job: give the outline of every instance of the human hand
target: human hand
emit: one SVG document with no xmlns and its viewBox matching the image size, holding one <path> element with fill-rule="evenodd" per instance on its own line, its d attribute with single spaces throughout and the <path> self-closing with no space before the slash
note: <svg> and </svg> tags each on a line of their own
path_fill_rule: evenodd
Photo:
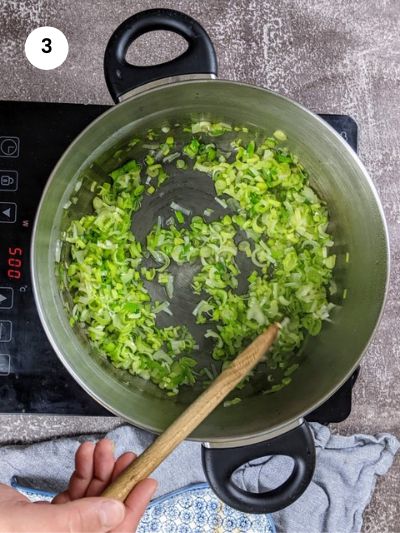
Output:
<svg viewBox="0 0 400 533">
<path fill-rule="evenodd" d="M 99 497 L 103 490 L 137 457 L 133 453 L 127 452 L 115 460 L 113 456 L 113 443 L 106 438 L 97 443 L 85 442 L 78 449 L 75 458 L 75 469 L 66 491 L 56 496 L 51 504 L 46 502 L 32 503 L 20 493 L 6 485 L 0 484 L 0 533 L 10 533 L 65 533 L 105 533 L 110 531 L 114 533 L 131 533 L 135 531 L 142 515 L 157 487 L 157 482 L 152 479 L 147 479 L 139 483 L 131 492 L 124 504 L 115 500 Z"/>
</svg>

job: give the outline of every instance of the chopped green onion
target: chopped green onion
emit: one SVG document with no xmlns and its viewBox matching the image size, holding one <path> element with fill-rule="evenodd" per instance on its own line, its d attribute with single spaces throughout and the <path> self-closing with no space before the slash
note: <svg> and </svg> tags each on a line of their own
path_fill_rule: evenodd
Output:
<svg viewBox="0 0 400 533">
<path fill-rule="evenodd" d="M 279 130 L 274 131 L 273 135 L 277 140 L 281 141 L 285 141 L 287 140 L 287 136 L 283 131 L 278 129 Z"/>
<path fill-rule="evenodd" d="M 192 159 L 194 159 L 198 152 L 200 144 L 198 140 L 196 139 L 192 139 L 192 140 L 189 144 L 185 145 L 183 149 L 184 153 L 190 157 Z"/>
<path fill-rule="evenodd" d="M 211 124 L 210 122 L 206 121 L 200 121 L 200 122 L 192 124 L 191 129 L 191 130 L 193 134 L 203 132 L 207 132 L 210 130 Z"/>
<path fill-rule="evenodd" d="M 186 162 L 182 159 L 177 159 L 176 163 L 176 167 L 179 169 L 183 169 L 187 168 L 187 166 Z"/>
<path fill-rule="evenodd" d="M 159 175 L 160 171 L 162 168 L 160 164 L 154 164 L 147 167 L 147 174 L 152 178 L 156 177 Z"/>
<path fill-rule="evenodd" d="M 177 394 L 182 386 L 193 384 L 198 377 L 193 356 L 198 347 L 188 328 L 180 324 L 161 328 L 156 323 L 157 314 L 162 312 L 174 317 L 168 303 L 153 301 L 147 287 L 156 280 L 165 288 L 168 299 L 174 298 L 174 276 L 168 271 L 178 265 L 193 264 L 195 274 L 189 282 L 195 295 L 200 296 L 192 312 L 196 322 L 206 326 L 205 338 L 212 344 L 212 356 L 224 369 L 238 353 L 270 323 L 281 321 L 281 334 L 268 355 L 266 380 L 270 388 L 264 393 L 273 393 L 288 385 L 298 366 L 293 359 L 307 335 L 317 335 L 335 306 L 327 298 L 338 290 L 332 276 L 336 258 L 330 251 L 334 243 L 327 231 L 329 219 L 326 207 L 310 186 L 308 175 L 296 156 L 277 142 L 286 140 L 286 134 L 279 129 L 263 141 L 256 141 L 257 135 L 232 138 L 236 132 L 250 133 L 248 128 L 202 120 L 177 132 L 177 151 L 171 153 L 175 140 L 166 124 L 159 130 L 149 130 L 146 135 L 149 140 L 166 139 L 161 144 L 156 142 L 144 143 L 137 149 L 140 159 L 132 159 L 110 173 L 109 182 L 91 184 L 93 213 L 72 220 L 62 236 L 63 250 L 56 245 L 55 255 L 62 288 L 70 293 L 69 313 L 71 326 L 80 328 L 94 349 L 107 356 L 113 365 L 154 382 L 170 396 Z M 174 162 L 178 170 L 189 168 L 205 174 L 199 180 L 211 180 L 215 188 L 215 202 L 228 211 L 214 220 L 205 220 L 214 212 L 210 207 L 181 226 L 192 211 L 174 202 L 169 205 L 175 214 L 164 222 L 160 215 L 141 245 L 132 229 L 132 215 L 140 211 L 144 193 L 165 195 L 161 186 L 169 178 L 163 164 Z M 250 265 L 246 286 L 238 292 L 240 271 L 244 260 Z M 211 380 L 217 375 L 216 366 L 199 372 Z M 122 163 L 125 152 L 122 148 L 115 155 Z M 76 194 L 65 204 L 65 208 L 78 201 Z M 228 406 L 239 402 L 239 397 L 224 403 Z M 213 141 L 223 135 L 222 144 Z M 228 153 L 225 146 L 232 146 L 233 151 Z M 348 296 L 345 288 L 342 299 Z M 238 387 L 245 387 L 246 379 Z"/>
<path fill-rule="evenodd" d="M 152 155 L 148 154 L 147 154 L 145 158 L 145 162 L 147 166 L 151 166 L 151 165 L 155 164 L 155 159 Z"/>
<path fill-rule="evenodd" d="M 237 397 L 236 397 L 231 400 L 224 401 L 223 406 L 225 407 L 229 407 L 237 404 L 241 402 L 242 400 L 241 398 Z"/>
<path fill-rule="evenodd" d="M 175 211 L 175 215 L 178 222 L 180 223 L 184 223 L 185 219 L 183 213 L 180 211 Z"/>
</svg>

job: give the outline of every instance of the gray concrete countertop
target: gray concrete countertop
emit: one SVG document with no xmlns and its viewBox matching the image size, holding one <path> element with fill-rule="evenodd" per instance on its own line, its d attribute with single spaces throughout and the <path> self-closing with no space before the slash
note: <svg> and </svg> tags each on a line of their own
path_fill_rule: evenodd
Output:
<svg viewBox="0 0 400 533">
<path fill-rule="evenodd" d="M 383 203 L 389 227 L 392 251 L 392 269 L 390 291 L 382 321 L 363 361 L 361 374 L 355 388 L 353 409 L 350 418 L 334 429 L 342 433 L 390 431 L 400 437 L 400 366 L 397 362 L 400 348 L 400 329 L 398 319 L 400 312 L 400 188 L 398 173 L 400 166 L 400 5 L 398 0 L 373 1 L 327 0 L 210 0 L 202 2 L 151 0 L 128 1 L 84 0 L 77 2 L 70 0 L 0 0 L 0 99 L 94 103 L 111 103 L 103 77 L 102 63 L 105 44 L 116 26 L 133 12 L 152 7 L 170 7 L 184 10 L 202 23 L 214 41 L 218 56 L 220 77 L 262 85 L 293 98 L 316 112 L 351 114 L 358 122 L 360 133 L 359 153 L 377 188 Z M 103 432 L 122 422 L 112 418 L 46 417 L 26 416 L 0 416 L 0 442 L 29 442 L 57 436 L 89 432 Z M 400 532 L 400 505 L 398 497 L 400 462 L 398 457 L 389 474 L 378 481 L 374 496 L 364 516 L 364 532 Z M 70 55 L 61 67 L 52 71 L 39 71 L 29 64 L 23 53 L 25 38 L 32 29 L 46 25 L 59 27 L 69 39 Z M 151 50 L 148 39 L 142 39 L 132 57 L 145 57 L 147 62 L 170 57 L 177 48 L 162 39 Z"/>
</svg>

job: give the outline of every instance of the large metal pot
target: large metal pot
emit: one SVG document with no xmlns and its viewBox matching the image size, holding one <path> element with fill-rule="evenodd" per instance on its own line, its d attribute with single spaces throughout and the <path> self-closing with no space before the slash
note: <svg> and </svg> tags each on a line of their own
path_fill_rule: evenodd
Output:
<svg viewBox="0 0 400 533">
<path fill-rule="evenodd" d="M 200 115 L 249 126 L 269 133 L 278 128 L 287 132 L 291 150 L 299 156 L 311 175 L 313 186 L 328 204 L 338 261 L 334 273 L 340 292 L 346 287 L 348 295 L 334 311 L 331 322 L 325 325 L 320 335 L 307 341 L 307 358 L 295 374 L 291 385 L 272 395 L 255 394 L 229 409 L 219 408 L 192 434 L 192 439 L 203 441 L 203 464 L 211 486 L 222 499 L 232 506 L 247 512 L 270 512 L 285 507 L 302 494 L 313 476 L 315 453 L 311 432 L 302 418 L 328 399 L 349 377 L 358 366 L 377 325 L 384 302 L 388 277 L 388 236 L 381 205 L 371 179 L 356 155 L 336 132 L 316 115 L 289 99 L 262 88 L 235 82 L 214 79 L 217 71 L 215 53 L 207 34 L 193 19 L 176 11 L 159 9 L 136 14 L 121 25 L 112 36 L 105 54 L 105 72 L 107 83 L 114 100 L 120 103 L 102 115 L 80 134 L 61 158 L 49 179 L 38 210 L 32 244 L 32 269 L 34 292 L 41 320 L 54 349 L 68 370 L 86 391 L 109 410 L 137 426 L 160 433 L 179 415 L 192 398 L 189 394 L 173 399 L 167 397 L 150 384 L 116 370 L 102 358 L 92 353 L 84 337 L 70 327 L 55 272 L 55 256 L 62 227 L 73 217 L 90 209 L 90 193 L 82 188 L 78 202 L 66 216 L 63 207 L 71 195 L 78 177 L 93 172 L 105 176 L 116 164 L 116 154 L 123 159 L 127 142 L 135 133 L 166 121 L 183 122 Z M 282 454 L 294 457 L 294 468 L 290 477 L 281 487 L 264 494 L 245 493 L 230 481 L 230 475 L 241 464 L 251 459 L 272 454 Z M 135 67 L 125 62 L 125 55 L 130 44 L 143 33 L 161 29 L 176 32 L 188 41 L 188 50 L 172 62 L 152 67 Z M 344 260 L 348 252 L 351 261 Z"/>
</svg>

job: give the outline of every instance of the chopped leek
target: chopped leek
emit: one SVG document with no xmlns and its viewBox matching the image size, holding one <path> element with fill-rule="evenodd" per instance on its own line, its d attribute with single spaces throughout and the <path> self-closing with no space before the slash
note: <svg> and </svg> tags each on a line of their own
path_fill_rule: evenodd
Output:
<svg viewBox="0 0 400 533">
<path fill-rule="evenodd" d="M 242 401 L 241 398 L 237 397 L 236 397 L 231 400 L 224 401 L 223 406 L 225 407 L 229 407 L 237 404 L 241 402 Z"/>
<path fill-rule="evenodd" d="M 205 324 L 205 337 L 213 343 L 212 357 L 224 366 L 269 324 L 280 320 L 282 327 L 279 338 L 269 353 L 264 393 L 276 392 L 288 384 L 299 365 L 294 358 L 307 334 L 317 335 L 334 306 L 327 298 L 337 290 L 332 276 L 336 257 L 328 252 L 334 242 L 327 231 L 328 213 L 324 203 L 311 188 L 307 172 L 296 157 L 282 143 L 288 138 L 281 129 L 260 143 L 250 138 L 248 128 L 202 120 L 180 130 L 184 139 L 168 126 L 148 131 L 141 148 L 141 161 L 132 159 L 110 173 L 110 181 L 102 184 L 92 183 L 93 212 L 71 222 L 62 237 L 67 259 L 63 263 L 60 247 L 55 251 L 63 287 L 70 295 L 70 323 L 84 331 L 90 343 L 117 367 L 151 380 L 170 395 L 176 395 L 182 386 L 193 384 L 199 372 L 195 371 L 196 361 L 192 356 L 198 347 L 188 328 L 180 324 L 160 328 L 156 323 L 157 315 L 164 312 L 174 319 L 168 301 L 153 301 L 147 288 L 149 284 L 157 282 L 164 287 L 169 301 L 174 299 L 174 278 L 170 271 L 171 264 L 198 263 L 190 286 L 199 299 L 192 312 L 197 324 Z M 168 177 L 163 164 L 173 162 L 177 169 L 190 168 L 209 176 L 215 188 L 215 200 L 227 213 L 212 221 L 207 220 L 214 210 L 206 208 L 201 216 L 174 202 L 170 204 L 179 226 L 171 216 L 164 222 L 159 216 L 141 245 L 131 230 L 132 215 L 140 209 L 144 194 L 165 194 L 159 190 Z M 247 277 L 246 291 L 238 294 L 239 258 L 254 266 Z M 228 142 L 233 152 L 224 151 L 213 140 L 228 133 Z M 215 377 L 216 369 L 212 372 L 205 367 L 201 373 L 210 380 Z M 225 401 L 224 406 L 236 405 L 241 398 Z M 78 199 L 74 196 L 64 205 L 66 209 Z M 231 139 L 236 131 L 245 134 L 242 138 Z M 82 182 L 78 182 L 74 192 L 78 192 Z"/>
<path fill-rule="evenodd" d="M 273 135 L 277 140 L 282 141 L 286 141 L 287 139 L 287 135 L 281 130 L 276 130 L 273 134 Z"/>
<path fill-rule="evenodd" d="M 187 163 L 182 159 L 177 159 L 176 163 L 176 167 L 179 169 L 186 169 L 187 167 Z"/>
<path fill-rule="evenodd" d="M 183 213 L 180 211 L 175 211 L 175 215 L 178 222 L 180 223 L 184 223 L 185 219 Z"/>
<path fill-rule="evenodd" d="M 175 202 L 171 202 L 170 207 L 175 211 L 179 211 L 184 214 L 186 215 L 190 215 L 191 212 L 190 209 L 188 209 Z"/>
</svg>

